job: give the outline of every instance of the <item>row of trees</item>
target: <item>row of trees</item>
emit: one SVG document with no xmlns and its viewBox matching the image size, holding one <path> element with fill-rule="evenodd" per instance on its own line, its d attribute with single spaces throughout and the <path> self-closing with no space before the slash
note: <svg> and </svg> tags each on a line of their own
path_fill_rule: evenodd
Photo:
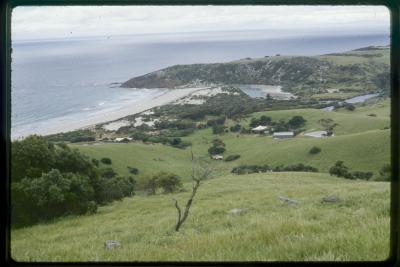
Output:
<svg viewBox="0 0 400 267">
<path fill-rule="evenodd" d="M 16 227 L 28 225 L 66 215 L 90 213 L 95 212 L 98 206 L 129 196 L 134 195 L 135 181 L 132 177 L 118 177 L 111 167 L 103 167 L 99 161 L 93 160 L 64 144 L 54 144 L 40 136 L 32 135 L 21 141 L 13 141 L 11 148 L 11 224 Z M 112 163 L 106 160 L 101 162 Z"/>
<path fill-rule="evenodd" d="M 266 172 L 288 172 L 292 171 L 301 172 L 318 172 L 318 169 L 314 167 L 300 163 L 298 164 L 289 165 L 285 166 L 283 165 L 279 165 L 275 167 L 270 166 L 266 164 L 262 165 L 242 165 L 235 167 L 231 170 L 232 173 L 239 174 L 261 173 Z"/>
<path fill-rule="evenodd" d="M 330 175 L 336 176 L 338 177 L 342 177 L 346 179 L 350 179 L 354 180 L 355 179 L 370 180 L 373 176 L 373 172 L 354 171 L 350 171 L 350 169 L 346 166 L 345 165 L 343 161 L 337 161 L 329 170 Z M 379 175 L 374 179 L 377 181 L 390 181 L 391 179 L 391 168 L 390 164 L 384 164 L 381 168 L 379 172 Z"/>
</svg>

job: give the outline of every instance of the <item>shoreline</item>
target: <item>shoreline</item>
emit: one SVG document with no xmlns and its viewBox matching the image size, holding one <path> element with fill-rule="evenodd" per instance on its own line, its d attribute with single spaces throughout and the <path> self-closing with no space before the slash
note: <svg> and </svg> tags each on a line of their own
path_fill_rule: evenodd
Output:
<svg viewBox="0 0 400 267">
<path fill-rule="evenodd" d="M 95 117 L 83 119 L 78 121 L 72 121 L 61 126 L 51 127 L 25 135 L 11 136 L 11 140 L 18 140 L 23 139 L 27 136 L 35 134 L 42 135 L 48 135 L 68 132 L 81 129 L 86 129 L 91 128 L 98 124 L 116 121 L 130 115 L 132 115 L 140 113 L 155 107 L 164 105 L 170 103 L 188 95 L 196 91 L 204 89 L 209 87 L 196 87 L 198 88 L 169 89 L 165 92 L 148 100 L 132 103 L 128 106 L 124 107 L 119 110 L 111 112 L 107 114 L 99 114 Z"/>
</svg>

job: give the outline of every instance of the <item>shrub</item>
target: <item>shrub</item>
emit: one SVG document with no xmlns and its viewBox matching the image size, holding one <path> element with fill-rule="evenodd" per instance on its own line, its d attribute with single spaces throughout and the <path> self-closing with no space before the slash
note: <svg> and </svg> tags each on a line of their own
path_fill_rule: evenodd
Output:
<svg viewBox="0 0 400 267">
<path fill-rule="evenodd" d="M 152 195 L 156 194 L 158 188 L 162 188 L 164 193 L 170 193 L 178 191 L 182 189 L 182 185 L 181 178 L 175 174 L 171 173 L 164 172 L 160 172 L 153 175 L 148 175 L 140 177 L 137 184 L 138 189 L 145 191 L 148 195 Z"/>
<path fill-rule="evenodd" d="M 376 179 L 378 181 L 391 181 L 391 165 L 387 163 L 380 168 L 379 175 Z"/>
<path fill-rule="evenodd" d="M 225 148 L 225 143 L 221 140 L 217 138 L 212 141 L 213 145 L 208 149 L 208 153 L 211 155 L 215 155 L 224 153 L 226 149 Z"/>
<path fill-rule="evenodd" d="M 171 173 L 162 172 L 160 173 L 159 173 L 154 176 L 156 180 L 157 186 L 161 187 L 163 189 L 163 193 L 170 193 L 178 191 L 182 189 L 182 187 L 181 178 L 175 174 Z"/>
<path fill-rule="evenodd" d="M 355 171 L 351 173 L 351 174 L 354 180 L 355 179 L 370 180 L 370 178 L 374 175 L 372 174 L 374 173 L 370 172 Z"/>
<path fill-rule="evenodd" d="M 102 158 L 100 161 L 104 164 L 108 164 L 108 165 L 112 164 L 112 160 L 109 158 Z"/>
<path fill-rule="evenodd" d="M 140 190 L 144 191 L 149 195 L 154 195 L 156 192 L 158 186 L 157 183 L 156 177 L 155 177 L 151 175 L 147 175 L 140 177 L 137 182 L 137 188 Z"/>
<path fill-rule="evenodd" d="M 318 147 L 314 146 L 310 149 L 309 154 L 317 154 L 321 152 L 321 149 Z"/>
<path fill-rule="evenodd" d="M 335 165 L 330 168 L 329 172 L 331 176 L 334 175 L 339 177 L 343 177 L 349 179 L 354 179 L 351 174 L 352 173 L 349 173 L 348 169 L 349 168 L 344 165 L 344 162 L 339 160 L 339 161 L 336 162 Z"/>
<path fill-rule="evenodd" d="M 214 134 L 219 134 L 224 133 L 224 126 L 220 125 L 214 125 L 212 128 L 213 135 Z"/>
<path fill-rule="evenodd" d="M 234 167 L 231 172 L 234 173 L 239 174 L 254 173 L 271 171 L 271 168 L 267 165 L 261 165 L 263 166 L 255 165 L 241 165 L 237 167 Z"/>
<path fill-rule="evenodd" d="M 226 149 L 224 147 L 218 146 L 213 146 L 208 149 L 208 153 L 211 155 L 215 155 L 222 154 L 224 153 Z"/>
<path fill-rule="evenodd" d="M 116 200 L 120 200 L 124 197 L 126 197 L 134 195 L 134 191 L 136 182 L 132 177 L 112 177 L 114 178 L 104 180 L 102 184 L 101 196 L 102 202 L 103 204 L 112 202 L 112 201 Z"/>
<path fill-rule="evenodd" d="M 110 179 L 116 176 L 118 174 L 111 168 L 110 167 L 106 168 L 100 169 L 100 173 L 102 177 Z"/>
<path fill-rule="evenodd" d="M 207 121 L 207 125 L 210 126 L 223 125 L 225 123 L 226 117 L 219 117 L 215 119 L 211 119 Z"/>
<path fill-rule="evenodd" d="M 349 111 L 354 111 L 355 110 L 355 106 L 354 105 L 350 103 L 346 103 L 344 106 L 345 109 Z"/>
<path fill-rule="evenodd" d="M 270 117 L 263 115 L 261 117 L 257 119 L 258 118 L 252 118 L 249 126 L 252 127 L 256 127 L 260 125 L 261 125 L 265 126 L 269 124 L 272 120 Z"/>
<path fill-rule="evenodd" d="M 301 172 L 299 171 L 306 172 L 318 172 L 318 169 L 311 166 L 305 165 L 301 163 L 297 164 L 287 166 L 279 165 L 273 168 L 268 166 L 269 165 L 241 165 L 232 169 L 231 173 L 242 174 L 250 173 L 267 172 L 271 171 L 278 172 L 292 171 Z"/>
<path fill-rule="evenodd" d="M 17 227 L 31 224 L 70 214 L 81 214 L 91 212 L 95 212 L 98 204 L 104 204 L 113 200 L 132 194 L 134 183 L 133 178 L 124 178 L 118 177 L 112 168 L 97 169 L 98 161 L 80 153 L 77 149 L 71 149 L 64 142 L 54 145 L 43 138 L 38 136 L 31 136 L 22 141 L 16 141 L 12 143 L 12 169 L 12 178 L 11 182 L 12 198 L 12 226 Z"/>
<path fill-rule="evenodd" d="M 229 162 L 227 161 L 233 161 L 240 158 L 240 155 L 236 154 L 234 155 L 230 155 L 225 158 L 225 161 Z"/>
<path fill-rule="evenodd" d="M 94 192 L 93 188 L 90 184 L 88 177 L 77 174 L 68 173 L 62 174 L 59 170 L 54 169 L 35 179 L 24 178 L 19 182 L 13 183 L 11 188 L 12 194 L 12 222 L 13 226 L 19 226 L 28 225 L 42 221 L 47 220 L 66 215 L 75 214 L 81 214 L 95 212 L 97 207 L 94 201 Z"/>
<path fill-rule="evenodd" d="M 187 147 L 192 145 L 192 143 L 188 141 L 183 141 L 175 145 L 172 145 L 173 147 L 183 149 Z"/>
<path fill-rule="evenodd" d="M 128 166 L 129 167 L 127 167 L 130 173 L 136 175 L 140 172 L 139 171 L 137 168 Z"/>
<path fill-rule="evenodd" d="M 231 127 L 230 126 L 230 131 L 233 132 L 238 132 L 242 129 L 241 128 L 240 124 L 237 124 L 235 125 Z"/>
<path fill-rule="evenodd" d="M 97 167 L 99 167 L 99 160 L 93 158 L 92 160 L 91 160 L 93 164 Z"/>
</svg>

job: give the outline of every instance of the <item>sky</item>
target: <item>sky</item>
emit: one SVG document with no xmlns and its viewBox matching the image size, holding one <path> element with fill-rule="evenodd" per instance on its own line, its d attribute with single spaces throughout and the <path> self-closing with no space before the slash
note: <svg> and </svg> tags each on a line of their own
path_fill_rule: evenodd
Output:
<svg viewBox="0 0 400 267">
<path fill-rule="evenodd" d="M 12 13 L 12 23 L 11 28 L 12 40 L 48 39 L 93 36 L 108 36 L 138 34 L 196 32 L 218 31 L 265 30 L 270 32 L 272 37 L 303 35 L 324 35 L 328 33 L 334 35 L 390 34 L 390 14 L 388 9 L 382 6 L 128 6 L 82 6 L 52 7 L 48 6 L 32 7 L 26 7 L 16 7 Z"/>
</svg>

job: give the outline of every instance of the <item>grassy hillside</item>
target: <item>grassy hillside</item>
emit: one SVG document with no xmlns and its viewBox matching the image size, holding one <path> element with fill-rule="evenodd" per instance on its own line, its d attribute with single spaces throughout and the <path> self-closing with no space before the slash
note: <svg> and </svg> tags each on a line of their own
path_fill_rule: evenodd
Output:
<svg viewBox="0 0 400 267">
<path fill-rule="evenodd" d="M 292 92 L 302 96 L 308 96 L 318 93 L 326 93 L 328 89 L 335 89 L 344 92 L 389 92 L 389 46 L 384 49 L 376 48 L 363 49 L 341 53 L 336 53 L 318 56 L 278 56 L 259 58 L 248 58 L 225 63 L 178 65 L 155 71 L 139 77 L 135 77 L 123 83 L 121 87 L 150 88 L 169 88 L 199 84 L 250 84 L 281 85 L 284 90 Z"/>
<path fill-rule="evenodd" d="M 389 244 L 389 183 L 377 182 L 353 181 L 331 177 L 327 174 L 309 173 L 271 173 L 238 176 L 231 175 L 206 181 L 200 188 L 189 217 L 179 233 L 172 230 L 177 217 L 170 198 L 176 198 L 182 203 L 188 196 L 189 192 L 170 195 L 157 195 L 149 197 L 134 196 L 101 208 L 96 215 L 67 218 L 52 223 L 11 231 L 11 251 L 13 259 L 20 261 L 179 261 L 267 260 L 383 260 L 388 256 Z M 102 243 L 106 240 L 120 240 L 123 248 L 112 251 L 105 250 Z M 329 195 L 337 195 L 342 202 L 326 204 L 320 203 L 321 198 Z M 300 204 L 293 206 L 281 202 L 276 196 L 281 195 L 298 200 Z M 233 208 L 249 209 L 242 215 L 228 213 Z M 185 184 L 186 188 L 190 189 L 190 184 Z"/>
<path fill-rule="evenodd" d="M 222 135 L 213 135 L 211 129 L 198 130 L 193 134 L 182 139 L 192 142 L 194 155 L 207 157 L 207 151 L 214 138 L 221 138 L 226 144 L 225 156 L 232 154 L 240 154 L 241 158 L 232 162 L 213 162 L 222 175 L 229 173 L 232 168 L 240 164 L 267 164 L 271 165 L 304 163 L 315 167 L 324 172 L 328 172 L 329 168 L 338 160 L 343 160 L 347 166 L 354 170 L 365 171 L 373 171 L 376 175 L 383 164 L 389 162 L 390 152 L 390 130 L 385 128 L 390 125 L 389 108 L 389 101 L 384 101 L 363 107 L 359 107 L 353 112 L 343 111 L 331 112 L 314 109 L 304 109 L 258 112 L 241 121 L 242 126 L 248 127 L 251 117 L 269 116 L 276 120 L 283 119 L 287 121 L 293 116 L 298 115 L 302 116 L 308 121 L 304 127 L 309 131 L 322 129 L 318 121 L 323 118 L 331 118 L 339 125 L 334 129 L 335 136 L 330 138 L 315 138 L 300 136 L 287 140 L 274 140 L 271 136 L 242 135 L 238 138 L 236 133 L 226 133 Z M 141 174 L 163 170 L 176 173 L 185 179 L 189 177 L 190 169 L 189 159 L 191 152 L 187 149 L 179 149 L 158 144 L 145 144 L 140 142 L 125 144 L 73 145 L 83 152 L 94 158 L 110 157 L 113 161 L 113 166 L 119 174 L 128 175 L 127 166 L 138 167 Z M 321 147 L 321 153 L 312 156 L 308 153 L 313 146 Z M 375 116 L 369 116 L 372 112 Z"/>
</svg>

